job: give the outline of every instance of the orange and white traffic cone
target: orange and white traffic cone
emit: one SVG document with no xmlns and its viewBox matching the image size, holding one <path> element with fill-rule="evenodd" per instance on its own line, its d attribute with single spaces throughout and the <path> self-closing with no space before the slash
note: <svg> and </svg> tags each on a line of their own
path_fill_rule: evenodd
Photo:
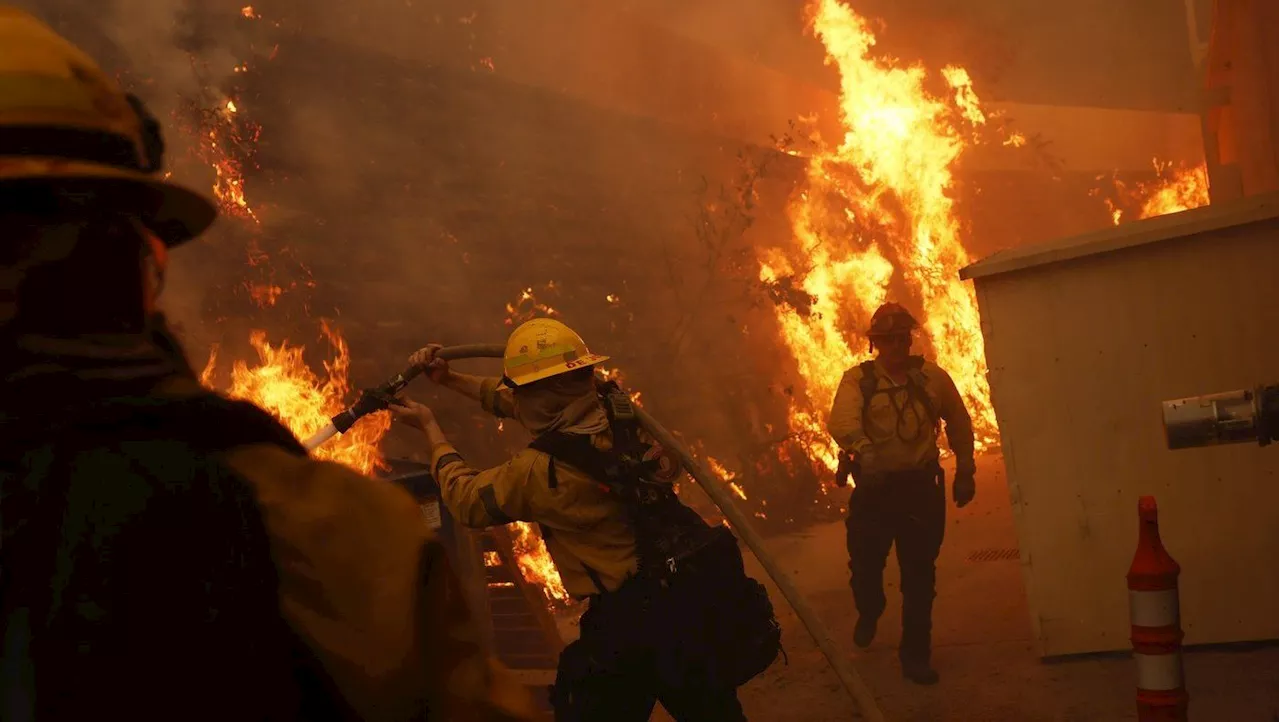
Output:
<svg viewBox="0 0 1280 722">
<path fill-rule="evenodd" d="M 1139 536 L 1137 549 L 1127 576 L 1130 599 L 1131 638 L 1137 671 L 1137 706 L 1139 722 L 1186 722 L 1189 698 L 1185 689 L 1181 651 L 1183 633 L 1180 626 L 1178 590 L 1177 585 L 1180 567 L 1164 548 L 1159 533 L 1156 502 L 1154 497 L 1144 496 L 1139 501 Z"/>
</svg>

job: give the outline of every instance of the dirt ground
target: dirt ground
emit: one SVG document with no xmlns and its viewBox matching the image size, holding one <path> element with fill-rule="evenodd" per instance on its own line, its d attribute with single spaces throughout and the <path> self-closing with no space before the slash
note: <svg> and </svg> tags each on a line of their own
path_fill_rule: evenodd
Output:
<svg viewBox="0 0 1280 722">
<path fill-rule="evenodd" d="M 975 562 L 967 558 L 980 549 L 1017 549 L 1002 461 L 997 455 L 979 459 L 978 496 L 965 510 L 949 509 L 947 537 L 938 564 L 938 597 L 935 609 L 935 662 L 943 681 L 931 688 L 912 685 L 901 678 L 895 651 L 900 627 L 896 562 L 891 558 L 885 574 L 890 603 L 873 646 L 858 652 L 851 642 L 855 615 L 848 586 L 843 523 L 827 524 L 767 541 L 835 636 L 836 643 L 876 695 L 887 722 L 1105 722 L 1136 719 L 1134 673 L 1131 660 L 1120 654 L 1044 664 L 1033 651 L 1028 611 L 1017 557 Z M 816 722 L 857 719 L 855 707 L 779 591 L 771 589 L 784 631 L 788 664 L 780 662 L 740 691 L 749 718 L 754 722 Z M 1243 648 L 1187 651 L 1184 658 L 1193 722 L 1250 722 L 1277 719 L 1277 649 L 1274 643 Z M 766 578 L 753 558 L 755 577 Z M 652 719 L 669 720 L 660 710 Z"/>
</svg>

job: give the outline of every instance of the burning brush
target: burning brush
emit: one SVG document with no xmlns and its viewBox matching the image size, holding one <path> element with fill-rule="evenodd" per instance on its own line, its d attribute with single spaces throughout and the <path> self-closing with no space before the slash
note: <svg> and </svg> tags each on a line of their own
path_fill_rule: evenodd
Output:
<svg viewBox="0 0 1280 722">
<path fill-rule="evenodd" d="M 345 402 L 350 392 L 348 377 L 350 358 L 346 343 L 336 328 L 321 320 L 321 330 L 335 352 L 321 376 L 312 371 L 303 358 L 303 347 L 270 344 L 266 330 L 253 330 L 248 341 L 258 355 L 256 366 L 239 359 L 232 362 L 229 382 L 222 389 L 228 396 L 253 402 L 273 414 L 301 438 L 337 420 L 343 437 L 317 451 L 317 456 L 342 463 L 364 473 L 371 473 L 384 465 L 377 445 L 390 427 L 389 415 L 377 415 L 353 429 L 354 420 L 377 410 L 377 390 L 362 394 L 352 413 Z M 257 168 L 254 158 L 262 128 L 247 117 L 246 109 L 234 89 L 206 86 L 201 98 L 189 99 L 176 120 L 193 138 L 195 156 L 212 171 L 212 193 L 223 215 L 239 222 L 234 228 L 247 239 L 242 248 L 247 279 L 232 288 L 244 293 L 258 312 L 274 307 L 286 289 L 275 281 L 274 255 L 264 244 L 262 216 L 249 197 L 245 172 Z M 219 347 L 213 347 L 201 381 L 216 388 Z M 230 76 L 240 82 L 252 69 L 243 61 L 230 70 Z M 256 22 L 261 16 L 251 7 L 244 7 L 236 22 Z M 192 62 L 198 75 L 209 76 L 193 53 Z"/>
</svg>

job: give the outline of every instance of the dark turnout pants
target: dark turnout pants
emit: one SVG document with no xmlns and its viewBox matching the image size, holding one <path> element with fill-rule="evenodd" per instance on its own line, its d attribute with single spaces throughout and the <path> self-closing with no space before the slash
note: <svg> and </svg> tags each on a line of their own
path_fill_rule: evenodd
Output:
<svg viewBox="0 0 1280 722">
<path fill-rule="evenodd" d="M 637 580 L 630 580 L 621 590 L 593 598 L 580 623 L 580 638 L 562 651 L 552 696 L 556 722 L 647 722 L 656 703 L 660 703 L 676 722 L 746 722 L 735 688 L 713 688 L 699 682 L 697 666 L 698 651 L 688 642 L 681 644 L 680 602 L 667 591 L 647 589 Z"/>
<path fill-rule="evenodd" d="M 886 601 L 883 585 L 883 572 L 891 545 L 895 547 L 901 575 L 903 627 L 899 655 L 904 663 L 929 663 L 931 650 L 931 620 L 935 586 L 935 564 L 944 535 L 946 499 L 940 469 L 932 468 L 890 473 L 860 481 L 851 494 L 847 522 L 847 544 L 850 557 L 851 585 L 859 617 L 868 620 L 878 619 L 885 609 Z"/>
</svg>

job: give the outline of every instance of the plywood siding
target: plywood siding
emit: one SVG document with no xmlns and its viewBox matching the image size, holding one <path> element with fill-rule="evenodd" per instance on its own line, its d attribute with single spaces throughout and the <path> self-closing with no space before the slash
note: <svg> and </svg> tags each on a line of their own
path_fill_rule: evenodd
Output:
<svg viewBox="0 0 1280 722">
<path fill-rule="evenodd" d="M 1277 451 L 1245 445 L 1171 452 L 1164 447 L 1161 400 L 1272 383 L 1277 380 L 1277 235 L 1275 217 L 1226 228 L 976 279 L 994 404 L 998 416 L 1036 637 L 1045 656 L 1129 648 L 1126 574 L 1137 540 L 1137 497 L 1151 493 L 1159 501 L 1161 529 L 1168 550 L 1182 564 L 1181 601 L 1187 644 L 1276 638 L 1277 632 Z"/>
</svg>

